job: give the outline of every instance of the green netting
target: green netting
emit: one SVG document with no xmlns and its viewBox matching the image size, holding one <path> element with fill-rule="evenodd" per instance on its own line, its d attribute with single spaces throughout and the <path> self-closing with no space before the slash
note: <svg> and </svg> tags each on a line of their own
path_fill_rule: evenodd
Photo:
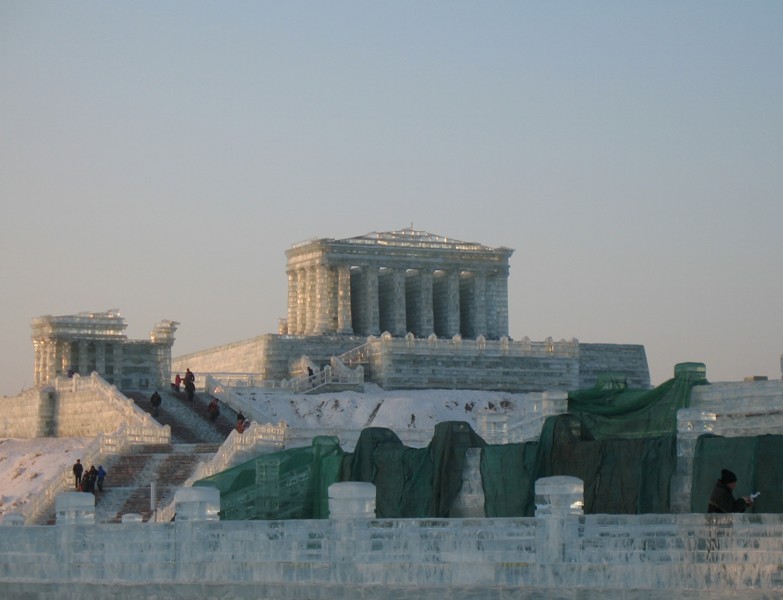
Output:
<svg viewBox="0 0 783 600">
<path fill-rule="evenodd" d="M 464 422 L 446 422 L 437 424 L 432 440 L 426 448 L 416 449 L 405 447 L 392 432 L 381 434 L 378 429 L 366 430 L 361 435 L 352 458 L 351 480 L 373 482 L 376 486 L 376 516 L 387 518 L 404 517 L 448 517 L 453 502 L 461 488 L 465 451 L 469 448 L 486 446 L 485 442 Z"/>
<path fill-rule="evenodd" d="M 694 458 L 691 499 L 691 512 L 706 512 L 710 494 L 723 468 L 729 469 L 737 475 L 738 479 L 735 497 L 745 496 L 755 491 L 762 493 L 754 502 L 753 512 L 762 513 L 783 513 L 783 498 L 780 493 L 783 485 L 783 462 L 779 459 L 783 452 L 783 436 L 773 435 L 728 438 L 710 435 L 703 435 L 697 441 Z"/>
<path fill-rule="evenodd" d="M 670 511 L 670 482 L 676 468 L 676 417 L 678 409 L 688 407 L 693 386 L 707 383 L 703 363 L 683 363 L 675 366 L 675 377 L 652 390 L 629 390 L 622 375 L 609 373 L 600 377 L 595 388 L 569 393 L 569 414 L 549 418 L 545 423 L 538 442 L 485 448 L 482 453 L 481 468 L 485 497 L 485 513 L 493 517 L 530 516 L 534 514 L 534 481 L 542 477 L 568 475 L 584 480 L 585 513 L 634 514 Z"/>
<path fill-rule="evenodd" d="M 342 453 L 337 438 L 315 438 L 312 446 L 261 456 L 244 464 L 196 483 L 219 488 L 221 493 L 222 519 L 268 519 L 321 518 L 328 517 L 328 485 L 337 481 L 362 481 L 376 484 L 376 515 L 381 518 L 426 518 L 450 516 L 451 507 L 461 488 L 466 449 L 482 447 L 481 474 L 485 497 L 485 514 L 490 517 L 532 516 L 534 512 L 534 482 L 543 476 L 572 475 L 585 481 L 585 512 L 625 514 L 668 512 L 670 483 L 676 464 L 676 411 L 688 405 L 692 386 L 706 383 L 702 363 L 678 364 L 673 379 L 652 390 L 628 390 L 623 379 L 613 374 L 602 378 L 594 389 L 569 394 L 569 414 L 547 419 L 538 442 L 489 447 L 465 422 L 438 423 L 431 443 L 424 449 L 407 448 L 392 431 L 380 427 L 363 430 L 353 453 Z"/>
<path fill-rule="evenodd" d="M 579 477 L 584 483 L 585 513 L 629 514 L 669 512 L 670 481 L 676 467 L 676 436 L 660 436 L 643 439 L 594 440 L 577 417 L 570 415 L 547 418 L 539 442 L 486 447 L 482 453 L 481 470 L 485 496 L 485 513 L 489 517 L 533 516 L 535 511 L 534 500 L 534 483 L 539 478 L 560 475 Z"/>
<path fill-rule="evenodd" d="M 314 439 L 311 447 L 297 448 L 260 456 L 235 467 L 196 482 L 193 485 L 219 488 L 221 498 L 221 518 L 227 520 L 324 518 L 328 516 L 328 486 L 339 480 L 342 454 L 337 437 L 319 436 Z"/>
<path fill-rule="evenodd" d="M 447 422 L 436 425 L 432 441 L 425 449 L 406 448 L 391 430 L 380 428 L 370 428 L 362 432 L 353 454 L 342 453 L 337 438 L 327 437 L 314 438 L 312 447 L 293 449 L 258 457 L 231 469 L 198 481 L 193 485 L 216 487 L 221 493 L 221 518 L 227 520 L 328 518 L 328 485 L 338 481 L 370 481 L 377 486 L 376 513 L 378 517 L 448 517 L 453 502 L 461 487 L 465 452 L 467 448 L 484 446 L 485 442 L 465 422 Z"/>
<path fill-rule="evenodd" d="M 677 426 L 676 417 L 678 409 L 688 407 L 693 386 L 706 384 L 705 367 L 702 363 L 680 363 L 675 368 L 675 377 L 651 390 L 628 390 L 623 381 L 616 379 L 600 379 L 595 388 L 570 393 L 568 400 L 569 413 L 580 417 L 581 421 L 596 439 L 641 438 L 676 434 Z"/>
</svg>

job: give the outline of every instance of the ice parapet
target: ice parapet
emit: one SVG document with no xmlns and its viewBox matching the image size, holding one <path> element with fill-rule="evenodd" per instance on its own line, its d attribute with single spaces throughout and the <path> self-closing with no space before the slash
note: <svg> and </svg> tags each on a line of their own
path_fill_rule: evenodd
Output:
<svg viewBox="0 0 783 600">
<path fill-rule="evenodd" d="M 376 487 L 373 483 L 359 482 L 343 482 L 331 484 L 328 489 L 330 518 L 376 518 Z"/>
</svg>

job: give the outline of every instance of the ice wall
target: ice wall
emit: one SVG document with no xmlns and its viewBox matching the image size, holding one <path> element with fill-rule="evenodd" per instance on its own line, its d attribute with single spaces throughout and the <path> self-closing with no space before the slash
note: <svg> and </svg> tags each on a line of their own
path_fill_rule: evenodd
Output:
<svg viewBox="0 0 783 600">
<path fill-rule="evenodd" d="M 54 526 L 4 526 L 0 532 L 0 577 L 4 598 L 24 598 L 36 593 L 51 598 L 73 598 L 80 585 L 88 584 L 96 597 L 109 598 L 108 589 L 125 594 L 133 585 L 172 598 L 242 597 L 275 598 L 436 598 L 446 594 L 468 598 L 685 598 L 779 598 L 783 592 L 783 515 L 579 515 L 580 481 L 558 477 L 541 480 L 535 491 L 542 517 L 510 519 L 416 519 L 380 520 L 368 518 L 304 521 L 214 521 L 215 499 L 180 495 L 179 511 L 189 519 L 158 525 L 129 522 L 107 525 L 84 524 L 79 515 L 88 513 L 90 508 L 64 501 L 64 519 Z M 182 504 L 200 503 L 191 510 Z"/>
</svg>

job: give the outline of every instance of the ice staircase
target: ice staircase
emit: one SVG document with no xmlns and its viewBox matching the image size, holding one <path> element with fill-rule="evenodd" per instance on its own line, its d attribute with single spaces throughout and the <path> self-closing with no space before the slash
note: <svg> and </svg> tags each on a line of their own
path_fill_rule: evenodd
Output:
<svg viewBox="0 0 783 600">
<path fill-rule="evenodd" d="M 174 492 L 191 476 L 199 462 L 207 462 L 217 451 L 236 424 L 236 413 L 225 405 L 221 405 L 221 414 L 215 422 L 210 421 L 207 409 L 209 397 L 198 393 L 193 401 L 188 401 L 184 392 L 161 392 L 162 402 L 157 420 L 163 425 L 170 425 L 172 443 L 168 445 L 134 445 L 121 455 L 105 459 L 102 466 L 108 471 L 103 492 L 96 492 L 95 517 L 96 523 L 115 523 L 121 521 L 122 515 L 133 513 L 141 515 L 144 522 L 148 521 L 152 514 L 151 485 L 155 481 L 155 507 L 165 506 L 172 500 Z M 125 392 L 142 410 L 151 413 L 152 409 L 148 394 L 137 392 Z M 37 524 L 55 524 L 54 505 L 37 520 Z"/>
</svg>

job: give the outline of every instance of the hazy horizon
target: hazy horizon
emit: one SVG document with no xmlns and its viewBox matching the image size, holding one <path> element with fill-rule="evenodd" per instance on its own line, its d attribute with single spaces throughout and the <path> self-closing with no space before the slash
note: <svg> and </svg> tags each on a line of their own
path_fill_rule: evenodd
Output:
<svg viewBox="0 0 783 600">
<path fill-rule="evenodd" d="M 709 381 L 739 380 L 754 374 L 780 379 L 783 327 L 780 317 L 783 201 L 783 2 L 532 3 L 189 2 L 71 3 L 8 0 L 0 5 L 0 189 L 4 209 L 0 227 L 0 395 L 13 395 L 33 383 L 32 318 L 120 308 L 131 339 L 145 339 L 158 320 L 180 321 L 174 356 L 277 331 L 278 319 L 286 316 L 287 286 L 284 251 L 296 242 L 314 237 L 343 238 L 409 227 L 463 240 L 513 248 L 509 281 L 510 336 L 645 345 L 653 384 L 668 380 L 679 361 L 705 362 Z"/>
</svg>

